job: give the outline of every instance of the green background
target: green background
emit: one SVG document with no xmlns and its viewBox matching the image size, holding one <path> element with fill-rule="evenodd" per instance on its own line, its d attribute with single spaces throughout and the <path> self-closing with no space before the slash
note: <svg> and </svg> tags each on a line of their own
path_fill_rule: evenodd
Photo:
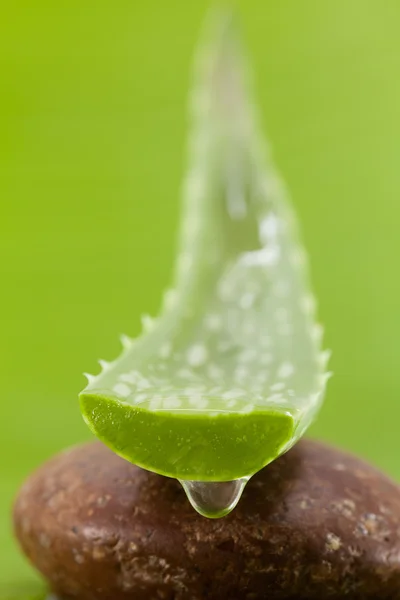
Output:
<svg viewBox="0 0 400 600">
<path fill-rule="evenodd" d="M 119 351 L 118 333 L 138 334 L 140 313 L 156 314 L 171 273 L 178 222 L 180 184 L 185 162 L 186 99 L 192 53 L 207 2 L 181 0 L 93 2 L 84 0 L 23 2 L 16 0 L 1 9 L 0 26 L 0 429 L 0 598 L 20 585 L 33 585 L 36 577 L 20 555 L 11 536 L 9 510 L 17 488 L 29 472 L 58 449 L 91 437 L 79 415 L 77 395 L 84 384 L 83 371 L 97 372 L 96 358 L 114 358 Z M 238 2 L 246 38 L 255 67 L 258 91 L 265 127 L 274 146 L 276 160 L 292 192 L 311 259 L 313 278 L 334 370 L 324 409 L 312 433 L 358 452 L 400 479 L 399 441 L 398 436 L 400 375 L 398 341 L 400 337 L 399 234 L 400 206 L 400 3 L 396 0 L 245 0 Z"/>
</svg>

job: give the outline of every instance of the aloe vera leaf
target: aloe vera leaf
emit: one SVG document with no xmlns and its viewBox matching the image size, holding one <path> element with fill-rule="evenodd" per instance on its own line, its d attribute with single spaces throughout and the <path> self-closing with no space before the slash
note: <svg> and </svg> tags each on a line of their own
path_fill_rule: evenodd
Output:
<svg viewBox="0 0 400 600">
<path fill-rule="evenodd" d="M 230 14 L 223 14 L 209 24 L 196 61 L 195 80 L 191 95 L 191 130 L 189 138 L 189 163 L 184 188 L 181 235 L 173 286 L 166 294 L 162 312 L 157 320 L 143 319 L 144 333 L 135 341 L 123 336 L 123 352 L 113 363 L 101 362 L 101 373 L 96 376 L 88 375 L 88 384 L 80 396 L 82 414 L 91 430 L 115 451 L 132 462 L 156 472 L 183 479 L 210 481 L 225 481 L 251 475 L 290 447 L 303 433 L 314 417 L 322 401 L 327 379 L 326 366 L 330 354 L 321 350 L 322 328 L 316 323 L 314 298 L 309 281 L 307 261 L 287 192 L 272 162 L 269 150 L 261 136 L 256 110 L 251 96 L 248 71 Z"/>
</svg>

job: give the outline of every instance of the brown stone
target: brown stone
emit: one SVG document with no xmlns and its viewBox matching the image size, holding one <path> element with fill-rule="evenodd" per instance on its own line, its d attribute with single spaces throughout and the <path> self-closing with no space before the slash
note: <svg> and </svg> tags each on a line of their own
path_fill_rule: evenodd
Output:
<svg viewBox="0 0 400 600">
<path fill-rule="evenodd" d="M 140 469 L 126 462 L 98 442 L 76 447 L 55 457 L 30 477 L 21 490 L 15 504 L 14 517 L 16 534 L 25 553 L 58 593 L 66 598 L 85 600 L 208 600 L 314 599 L 400 600 L 400 490 L 392 481 L 361 460 L 317 442 L 301 441 L 290 451 L 251 479 L 237 508 L 226 518 L 209 520 L 198 515 L 190 506 L 178 482 Z"/>
</svg>

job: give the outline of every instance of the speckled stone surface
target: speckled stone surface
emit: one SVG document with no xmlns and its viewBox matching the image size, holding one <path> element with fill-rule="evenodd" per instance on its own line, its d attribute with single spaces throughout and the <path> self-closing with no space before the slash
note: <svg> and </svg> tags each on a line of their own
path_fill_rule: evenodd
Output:
<svg viewBox="0 0 400 600">
<path fill-rule="evenodd" d="M 24 552 L 49 581 L 55 591 L 65 598 L 84 600 L 275 600 L 351 599 L 400 600 L 400 489 L 391 480 L 361 460 L 317 442 L 301 441 L 289 452 L 252 478 L 234 512 L 223 519 L 207 520 L 193 511 L 178 482 L 142 470 L 126 462 L 98 442 L 71 449 L 53 458 L 30 477 L 20 491 L 14 510 L 15 531 Z"/>
</svg>

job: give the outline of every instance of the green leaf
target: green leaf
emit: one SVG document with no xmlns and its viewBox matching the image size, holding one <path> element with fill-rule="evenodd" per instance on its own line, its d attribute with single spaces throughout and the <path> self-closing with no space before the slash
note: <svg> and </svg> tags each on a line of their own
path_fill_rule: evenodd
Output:
<svg viewBox="0 0 400 600">
<path fill-rule="evenodd" d="M 315 302 L 310 287 L 306 257 L 285 188 L 272 162 L 269 151 L 261 137 L 257 116 L 250 94 L 249 77 L 231 15 L 224 13 L 210 21 L 196 61 L 194 86 L 191 95 L 191 130 L 189 140 L 189 165 L 185 181 L 181 236 L 173 288 L 167 292 L 162 313 L 157 320 L 143 319 L 144 333 L 137 341 L 122 337 L 124 351 L 112 364 L 101 361 L 101 374 L 88 377 L 88 386 L 80 395 L 82 413 L 90 429 L 115 451 L 132 462 L 156 472 L 183 479 L 202 481 L 226 481 L 250 476 L 289 448 L 303 433 L 315 416 L 322 401 L 328 375 L 325 370 L 329 354 L 321 351 L 322 330 L 315 320 Z"/>
</svg>

